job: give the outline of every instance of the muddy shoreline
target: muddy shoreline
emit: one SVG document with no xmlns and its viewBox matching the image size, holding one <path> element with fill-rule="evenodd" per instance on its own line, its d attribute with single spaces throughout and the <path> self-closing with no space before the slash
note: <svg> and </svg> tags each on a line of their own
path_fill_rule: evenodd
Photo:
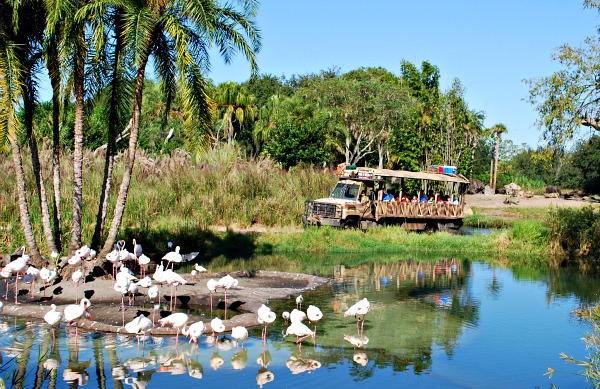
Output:
<svg viewBox="0 0 600 389">
<path fill-rule="evenodd" d="M 87 297 L 93 303 L 88 312 L 92 315 L 93 320 L 80 320 L 77 326 L 84 329 L 104 332 L 127 333 L 121 324 L 127 323 L 140 314 L 144 314 L 150 318 L 154 315 L 155 321 L 170 314 L 169 308 L 170 288 L 164 284 L 161 289 L 161 300 L 162 310 L 153 312 L 153 302 L 146 297 L 147 288 L 140 288 L 133 306 L 129 306 L 125 296 L 125 310 L 121 311 L 121 294 L 113 290 L 114 280 L 97 280 L 80 284 L 76 295 L 76 284 L 70 281 L 63 281 L 45 288 L 37 283 L 30 293 L 30 285 L 24 283 L 19 279 L 19 289 L 18 304 L 14 303 L 15 284 L 13 277 L 8 285 L 8 299 L 4 299 L 6 291 L 4 282 L 0 283 L 1 300 L 4 304 L 2 315 L 31 318 L 42 320 L 52 304 L 56 304 L 57 310 L 62 311 L 67 305 L 75 303 L 75 298 Z M 236 310 L 236 315 L 224 321 L 227 333 L 232 327 L 240 325 L 247 327 L 258 326 L 256 311 L 263 304 L 268 304 L 270 300 L 286 299 L 294 297 L 303 292 L 329 283 L 328 279 L 304 274 L 267 271 L 229 273 L 240 282 L 237 287 L 228 290 L 226 308 L 222 289 L 213 295 L 213 307 L 230 312 Z M 177 309 L 210 309 L 210 296 L 205 283 L 211 278 L 218 279 L 226 273 L 203 274 L 194 278 L 190 275 L 183 275 L 188 284 L 177 287 Z M 210 324 L 211 316 L 188 314 L 190 323 L 203 320 L 207 328 L 205 332 L 211 332 Z M 149 334 L 154 335 L 175 335 L 176 331 L 170 328 L 155 327 Z"/>
</svg>

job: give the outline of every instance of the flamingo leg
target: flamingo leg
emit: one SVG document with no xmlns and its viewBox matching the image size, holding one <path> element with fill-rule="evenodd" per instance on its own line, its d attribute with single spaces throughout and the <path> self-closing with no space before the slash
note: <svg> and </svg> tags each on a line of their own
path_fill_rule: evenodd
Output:
<svg viewBox="0 0 600 389">
<path fill-rule="evenodd" d="M 18 301 L 18 279 L 19 275 L 18 271 L 16 276 L 15 283 L 15 304 L 19 304 Z"/>
</svg>

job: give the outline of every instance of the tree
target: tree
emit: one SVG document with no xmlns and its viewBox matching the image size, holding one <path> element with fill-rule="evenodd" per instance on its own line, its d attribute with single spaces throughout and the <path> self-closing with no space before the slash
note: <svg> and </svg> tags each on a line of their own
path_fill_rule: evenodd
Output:
<svg viewBox="0 0 600 389">
<path fill-rule="evenodd" d="M 218 86 L 213 97 L 217 112 L 217 116 L 220 117 L 220 123 L 216 133 L 216 142 L 220 137 L 219 133 L 223 130 L 223 134 L 226 135 L 228 144 L 231 145 L 236 134 L 240 131 L 243 126 L 247 126 L 254 121 L 257 115 L 257 109 L 254 96 L 244 87 L 234 82 L 225 82 Z"/>
<path fill-rule="evenodd" d="M 501 138 L 502 134 L 507 132 L 507 127 L 503 124 L 496 124 L 489 130 L 494 136 L 496 140 L 494 151 L 493 164 L 493 179 L 491 187 L 495 192 L 496 188 L 498 168 L 499 153 Z"/>
<path fill-rule="evenodd" d="M 124 3 L 123 10 L 125 21 L 123 33 L 129 49 L 135 54 L 134 63 L 136 67 L 133 97 L 132 120 L 124 175 L 121 183 L 111 226 L 102 251 L 105 253 L 111 250 L 116 238 L 124 212 L 134 164 L 139 134 L 144 82 L 146 66 L 152 56 L 154 60 L 155 72 L 165 88 L 168 109 L 176 90 L 180 92 L 184 114 L 184 131 L 189 145 L 196 150 L 206 146 L 212 115 L 211 105 L 206 93 L 207 84 L 201 71 L 208 66 L 207 50 L 210 45 L 215 44 L 227 63 L 234 52 L 239 50 L 250 62 L 253 76 L 257 69 L 255 53 L 260 47 L 260 35 L 253 22 L 257 7 L 257 2 L 253 0 L 240 1 L 241 10 L 236 10 L 231 3 L 221 6 L 211 0 L 175 1 L 157 3 L 138 0 Z"/>
<path fill-rule="evenodd" d="M 422 153 L 419 157 L 419 163 L 420 169 L 426 169 L 434 160 L 432 153 L 432 149 L 439 143 L 440 105 L 440 92 L 439 87 L 440 73 L 438 68 L 425 60 L 421 65 L 421 70 L 417 69 L 414 65 L 407 61 L 402 61 L 401 68 L 401 78 L 403 83 L 408 87 L 412 94 L 417 100 L 417 107 L 416 136 L 421 146 Z"/>
<path fill-rule="evenodd" d="M 0 130 L 0 141 L 4 142 L 8 139 L 12 153 L 16 177 L 18 198 L 21 222 L 30 254 L 35 262 L 39 261 L 41 257 L 35 238 L 30 216 L 26 185 L 21 153 L 18 139 L 19 123 L 16 112 L 19 103 L 23 97 L 22 78 L 25 71 L 22 64 L 19 60 L 18 50 L 23 50 L 24 48 L 15 35 L 18 30 L 18 7 L 13 8 L 7 1 L 1 1 L 0 6 Z"/>
<path fill-rule="evenodd" d="M 565 44 L 559 48 L 557 53 L 551 57 L 559 62 L 565 68 L 549 76 L 526 80 L 530 88 L 528 100 L 534 106 L 540 116 L 536 124 L 543 129 L 543 137 L 550 145 L 563 145 L 577 135 L 584 125 L 600 132 L 600 38 L 587 37 L 581 47 L 574 47 Z"/>
<path fill-rule="evenodd" d="M 311 164 L 320 165 L 330 161 L 330 155 L 323 139 L 323 134 L 322 125 L 317 121 L 313 120 L 308 122 L 298 122 L 294 123 L 288 122 L 280 123 L 275 127 L 271 133 L 270 139 L 265 148 L 268 155 L 276 161 L 280 163 L 282 167 L 286 169 L 301 164 Z"/>
</svg>

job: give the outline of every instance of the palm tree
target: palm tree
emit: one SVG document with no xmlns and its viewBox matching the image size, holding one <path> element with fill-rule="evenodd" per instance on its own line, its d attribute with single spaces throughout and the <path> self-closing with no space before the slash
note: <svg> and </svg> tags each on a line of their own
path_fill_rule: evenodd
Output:
<svg viewBox="0 0 600 389">
<path fill-rule="evenodd" d="M 144 81 L 147 63 L 152 56 L 155 72 L 165 88 L 167 113 L 176 91 L 180 92 L 184 113 L 184 134 L 189 144 L 196 149 L 206 147 L 212 116 L 211 104 L 206 92 L 207 84 L 201 70 L 209 67 L 208 48 L 213 44 L 217 46 L 226 62 L 230 62 L 234 51 L 240 51 L 250 62 L 252 74 L 256 75 L 257 69 L 255 54 L 260 49 L 260 35 L 252 20 L 255 16 L 258 4 L 256 0 L 239 0 L 242 9 L 238 12 L 230 2 L 222 6 L 211 0 L 169 0 L 154 1 L 134 0 L 122 2 L 114 0 L 116 5 L 123 7 L 124 28 L 123 33 L 129 49 L 135 55 L 134 62 L 136 69 L 133 95 L 132 122 L 124 174 L 120 187 L 111 227 L 102 251 L 106 253 L 111 250 L 118 233 L 124 212 L 134 164 L 140 125 Z"/>
<path fill-rule="evenodd" d="M 243 125 L 250 120 L 254 120 L 257 115 L 257 108 L 255 104 L 255 99 L 246 88 L 234 82 L 225 82 L 218 86 L 213 99 L 216 105 L 217 114 L 221 119 L 220 129 L 217 132 L 216 140 L 218 141 L 221 128 L 224 134 L 226 133 L 228 144 L 231 145 L 236 132 L 240 130 Z"/>
<path fill-rule="evenodd" d="M 27 7 L 17 2 L 12 3 L 1 1 L 0 7 L 0 141 L 8 139 L 10 143 L 15 171 L 21 221 L 26 241 L 34 263 L 38 265 L 41 260 L 41 256 L 36 242 L 31 221 L 21 151 L 17 137 L 20 125 L 16 113 L 16 108 L 21 100 L 26 102 L 26 117 L 29 113 L 33 116 L 31 100 L 35 97 L 32 89 L 35 84 L 32 73 L 36 62 L 35 45 L 35 26 L 30 24 L 28 18 L 36 15 L 34 2 L 26 3 Z"/>
<path fill-rule="evenodd" d="M 473 111 L 469 110 L 467 113 L 467 121 L 465 124 L 465 130 L 467 139 L 467 143 L 471 150 L 471 155 L 469 179 L 471 182 L 473 179 L 473 171 L 475 160 L 475 155 L 479 140 L 479 137 L 483 135 L 484 129 L 483 122 L 485 117 L 483 112 L 477 111 Z"/>
<path fill-rule="evenodd" d="M 503 124 L 497 124 L 492 127 L 491 131 L 495 136 L 496 140 L 494 161 L 493 183 L 492 187 L 495 193 L 496 188 L 497 176 L 498 167 L 499 153 L 499 148 L 502 134 L 507 132 L 507 127 Z"/>
</svg>

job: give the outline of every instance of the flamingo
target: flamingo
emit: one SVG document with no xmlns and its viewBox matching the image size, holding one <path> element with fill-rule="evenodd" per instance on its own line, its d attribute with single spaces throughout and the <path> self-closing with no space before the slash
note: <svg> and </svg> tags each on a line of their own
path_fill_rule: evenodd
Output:
<svg viewBox="0 0 600 389">
<path fill-rule="evenodd" d="M 214 292 L 215 293 L 218 287 L 218 281 L 213 279 L 209 279 L 207 282 L 207 289 L 209 290 L 210 306 L 210 311 L 212 316 L 213 304 L 213 300 L 212 296 Z"/>
<path fill-rule="evenodd" d="M 314 337 L 316 340 L 316 322 L 317 322 L 321 319 L 322 319 L 323 315 L 322 311 L 317 307 L 313 305 L 309 305 L 308 309 L 307 310 L 307 315 L 309 322 L 314 323 L 315 323 L 315 326 L 314 331 L 315 335 Z"/>
<path fill-rule="evenodd" d="M 177 285 L 184 285 L 188 282 L 180 275 L 176 273 L 170 269 L 167 269 L 164 273 L 167 282 L 171 287 L 171 293 L 170 310 L 173 310 L 174 306 L 176 306 L 177 292 Z M 173 287 L 175 287 L 174 299 L 173 303 Z"/>
<path fill-rule="evenodd" d="M 220 318 L 216 317 L 211 320 L 211 326 L 213 338 L 215 336 L 215 332 L 217 334 L 215 344 L 218 342 L 218 334 L 219 334 L 225 331 L 225 326 L 223 322 Z"/>
<path fill-rule="evenodd" d="M 244 347 L 244 343 L 248 338 L 248 330 L 243 326 L 236 326 L 232 328 L 231 333 L 232 337 L 238 342 L 242 342 L 242 348 Z"/>
<path fill-rule="evenodd" d="M 194 269 L 199 273 L 206 272 L 207 270 L 207 269 L 197 263 L 195 264 L 194 265 Z"/>
<path fill-rule="evenodd" d="M 227 275 L 223 277 L 217 281 L 218 285 L 217 287 L 219 288 L 223 288 L 224 289 L 225 301 L 225 306 L 227 309 L 227 290 L 238 285 L 238 280 L 232 277 L 231 275 L 227 274 Z"/>
<path fill-rule="evenodd" d="M 45 267 L 40 270 L 40 277 L 44 283 L 44 298 L 45 296 L 45 292 L 48 285 L 48 284 L 52 283 L 57 276 L 57 272 L 53 269 L 50 269 Z"/>
<path fill-rule="evenodd" d="M 300 293 L 300 295 L 296 297 L 296 308 L 300 310 L 301 310 L 303 301 L 304 301 L 303 297 Z"/>
<path fill-rule="evenodd" d="M 113 278 L 116 278 L 116 270 L 120 265 L 120 258 L 118 250 L 114 250 L 112 251 L 106 255 L 106 259 L 113 264 Z"/>
<path fill-rule="evenodd" d="M 20 273 L 24 273 L 31 259 L 29 255 L 25 254 L 25 246 L 23 246 L 19 249 L 22 251 L 22 255 L 4 267 L 13 274 L 16 274 L 15 285 L 15 304 L 19 304 L 18 301 L 18 278 Z"/>
<path fill-rule="evenodd" d="M 152 279 L 148 276 L 147 276 L 143 278 L 136 283 L 139 287 L 148 288 L 150 288 L 152 285 Z"/>
<path fill-rule="evenodd" d="M 57 305 L 53 304 L 51 306 L 51 310 L 47 312 L 44 316 L 44 320 L 52 327 L 52 332 L 53 338 L 54 340 L 55 336 L 54 328 L 59 325 L 63 318 L 63 313 L 59 311 L 56 310 L 56 306 Z"/>
<path fill-rule="evenodd" d="M 142 277 L 144 277 L 146 273 L 146 268 L 147 266 L 150 262 L 150 258 L 144 254 L 141 254 L 138 258 L 138 263 L 140 267 L 140 272 Z"/>
<path fill-rule="evenodd" d="M 154 302 L 159 293 L 158 285 L 154 285 L 149 288 L 148 289 L 147 294 L 148 292 L 148 297 L 154 301 L 152 302 Z M 152 316 L 152 321 L 154 324 L 154 317 L 156 309 L 160 308 L 159 304 L 154 303 L 153 313 Z M 158 304 L 158 308 L 157 307 Z"/>
<path fill-rule="evenodd" d="M 362 331 L 364 328 L 364 319 L 366 315 L 370 309 L 370 302 L 365 298 L 364 298 L 353 305 L 344 313 L 344 317 L 350 316 L 354 316 L 357 320 L 357 328 L 359 324 Z M 362 314 L 362 319 L 361 317 Z"/>
<path fill-rule="evenodd" d="M 176 344 L 178 344 L 178 335 L 180 331 L 184 328 L 188 321 L 188 315 L 184 313 L 176 312 L 157 321 L 163 327 L 167 327 L 176 328 L 177 332 L 176 337 Z"/>
<path fill-rule="evenodd" d="M 182 255 L 180 253 L 180 248 L 181 247 L 177 246 L 174 251 L 169 252 L 163 256 L 162 260 L 166 260 L 167 262 L 171 264 L 171 268 L 173 269 L 174 263 L 181 263 L 183 259 Z M 167 267 L 168 269 L 168 264 Z"/>
<path fill-rule="evenodd" d="M 128 333 L 137 335 L 144 334 L 153 327 L 153 323 L 147 317 L 142 314 L 135 318 L 130 322 L 127 323 L 123 326 Z"/>
<path fill-rule="evenodd" d="M 284 324 L 287 325 L 289 321 L 290 317 L 290 313 L 289 311 L 286 311 L 282 312 L 282 317 L 284 320 Z"/>
<path fill-rule="evenodd" d="M 76 299 L 75 303 L 77 303 L 78 295 L 78 287 L 79 283 L 83 277 L 83 273 L 81 269 L 77 269 L 72 275 L 72 280 L 74 284 L 75 282 L 75 289 Z"/>
<path fill-rule="evenodd" d="M 205 325 L 202 321 L 198 321 L 198 322 L 192 324 L 188 327 L 183 329 L 182 330 L 183 335 L 191 337 L 190 338 L 189 343 L 194 342 L 195 342 L 197 347 L 198 339 L 203 333 L 205 329 Z"/>
<path fill-rule="evenodd" d="M 138 286 L 136 283 L 132 282 L 130 282 L 128 288 L 127 287 L 127 292 L 129 300 L 129 302 L 128 300 L 129 306 L 135 305 L 135 296 L 138 292 Z"/>
<path fill-rule="evenodd" d="M 263 341 L 266 340 L 267 328 L 268 324 L 273 323 L 276 318 L 276 314 L 268 307 L 263 304 L 259 308 L 257 312 L 259 324 L 264 324 L 264 328 L 262 332 L 262 337 Z"/>
<path fill-rule="evenodd" d="M 30 265 L 27 269 L 26 273 L 23 279 L 24 282 L 29 283 L 30 283 L 30 293 L 35 286 L 35 282 L 41 278 L 40 271 L 40 270 Z"/>
<path fill-rule="evenodd" d="M 5 280 L 5 289 L 6 293 L 5 295 L 5 299 L 8 299 L 8 283 L 9 279 L 12 275 L 12 271 L 8 267 L 4 267 L 0 272 L 0 276 L 4 278 Z"/>
<path fill-rule="evenodd" d="M 290 314 L 290 321 L 292 322 L 296 321 L 300 322 L 304 321 L 307 317 L 306 313 L 297 309 L 294 309 Z"/>
<path fill-rule="evenodd" d="M 142 245 L 137 243 L 135 238 L 134 240 L 133 238 L 134 254 L 135 255 L 137 259 L 138 258 L 142 255 Z"/>
<path fill-rule="evenodd" d="M 290 326 L 287 327 L 285 331 L 284 336 L 291 335 L 295 335 L 297 338 L 296 343 L 300 346 L 303 339 L 310 336 L 314 338 L 315 336 L 315 332 L 311 330 L 308 326 L 299 321 L 292 321 Z"/>
<path fill-rule="evenodd" d="M 71 304 L 66 306 L 63 313 L 64 321 L 71 325 L 78 323 L 80 319 L 85 318 L 92 320 L 92 318 L 88 311 L 91 304 L 90 300 L 86 298 L 82 298 L 79 304 Z"/>
</svg>

